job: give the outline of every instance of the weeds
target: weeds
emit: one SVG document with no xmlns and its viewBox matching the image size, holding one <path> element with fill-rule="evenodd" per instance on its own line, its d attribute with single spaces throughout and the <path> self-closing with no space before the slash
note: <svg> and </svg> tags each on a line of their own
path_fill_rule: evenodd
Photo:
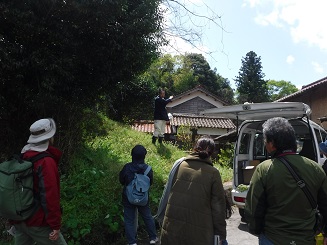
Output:
<svg viewBox="0 0 327 245">
<path fill-rule="evenodd" d="M 153 214 L 155 214 L 170 170 L 174 162 L 187 154 L 171 144 L 166 142 L 162 145 L 153 145 L 151 141 L 151 135 L 137 132 L 124 125 L 123 125 L 104 118 L 101 127 L 101 132 L 95 137 L 91 138 L 87 138 L 87 142 L 83 145 L 71 159 L 68 171 L 61 178 L 61 203 L 63 207 L 63 225 L 61 229 L 66 240 L 69 245 L 110 244 L 115 245 L 126 244 L 124 237 L 123 221 L 121 199 L 122 186 L 120 185 L 118 176 L 123 165 L 131 161 L 131 149 L 137 144 L 142 144 L 147 150 L 145 162 L 151 166 L 154 172 L 154 183 L 150 189 L 150 205 Z M 215 166 L 219 169 L 223 181 L 230 181 L 232 171 L 219 162 L 215 162 Z M 105 134 L 103 130 L 108 131 Z M 190 145 L 186 147 L 189 149 Z"/>
</svg>

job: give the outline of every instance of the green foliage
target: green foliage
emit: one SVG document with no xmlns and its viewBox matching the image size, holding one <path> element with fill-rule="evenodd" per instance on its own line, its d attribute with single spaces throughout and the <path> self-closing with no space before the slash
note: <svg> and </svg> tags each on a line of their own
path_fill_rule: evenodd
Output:
<svg viewBox="0 0 327 245">
<path fill-rule="evenodd" d="M 0 233 L 0 245 L 10 245 L 14 244 L 12 235 L 10 235 L 7 231 L 10 227 L 10 226 L 5 218 L 1 217 L 0 218 L 0 228 L 1 226 Z"/>
<path fill-rule="evenodd" d="M 249 189 L 249 185 L 248 185 L 241 184 L 237 186 L 237 191 L 242 192 L 243 192 Z"/>
<path fill-rule="evenodd" d="M 125 164 L 131 161 L 131 149 L 137 144 L 143 144 L 147 150 L 146 162 L 152 166 L 154 173 L 154 182 L 150 189 L 150 205 L 153 215 L 156 211 L 165 185 L 168 179 L 169 173 L 174 162 L 187 154 L 168 142 L 161 145 L 153 145 L 151 141 L 151 135 L 138 132 L 125 125 L 110 120 L 100 114 L 92 119 L 91 116 L 96 114 L 88 112 L 90 116 L 84 123 L 85 130 L 93 128 L 93 134 L 88 137 L 84 137 L 84 143 L 71 158 L 66 170 L 61 176 L 61 202 L 63 209 L 63 224 L 61 230 L 69 245 L 86 245 L 96 244 L 100 245 L 109 244 L 116 245 L 127 244 L 124 237 L 123 218 L 123 208 L 121 204 L 121 197 L 122 187 L 119 182 L 119 173 Z M 232 180 L 232 173 L 231 169 L 224 167 L 219 162 L 214 162 L 221 174 L 223 182 Z M 12 240 L 10 236 L 5 236 L 6 233 L 3 228 L 0 243 L 5 242 L 9 245 Z M 140 229 L 144 231 L 144 225 L 140 221 Z"/>
<path fill-rule="evenodd" d="M 222 166 L 228 168 L 233 168 L 233 164 L 234 150 L 234 146 L 231 144 L 227 144 L 223 147 L 225 148 L 220 149 L 220 153 L 218 155 L 218 163 Z"/>
<path fill-rule="evenodd" d="M 298 91 L 298 89 L 295 85 L 288 81 L 280 80 L 282 81 L 269 80 L 267 83 L 268 92 L 270 99 L 270 101 L 275 101 L 286 96 L 296 92 Z"/>
<path fill-rule="evenodd" d="M 53 117 L 60 125 L 61 138 L 72 145 L 80 142 L 80 137 L 69 138 L 71 132 L 81 132 L 78 120 L 84 117 L 84 109 L 89 108 L 95 111 L 101 110 L 115 118 L 121 120 L 128 112 L 121 112 L 124 105 L 135 97 L 141 98 L 145 95 L 136 90 L 143 84 L 131 85 L 135 77 L 145 70 L 148 66 L 158 55 L 157 49 L 163 41 L 162 36 L 162 11 L 159 7 L 160 2 L 151 0 L 137 1 L 116 0 L 112 1 L 80 1 L 76 0 L 66 1 L 39 0 L 31 1 L 15 1 L 3 0 L 0 5 L 0 125 L 0 134 L 3 138 L 0 146 L 2 158 L 19 151 L 28 136 L 28 127 L 36 120 L 42 117 Z M 75 145 L 69 147 L 64 153 L 71 152 Z M 74 130 L 70 131 L 73 124 Z"/>
<path fill-rule="evenodd" d="M 251 102 L 268 102 L 268 93 L 266 81 L 263 79 L 265 75 L 262 71 L 261 57 L 260 59 L 255 52 L 251 51 L 246 54 L 246 57 L 242 57 L 242 65 L 240 69 L 239 74 L 235 79 L 236 84 L 238 93 L 238 103 Z"/>
<path fill-rule="evenodd" d="M 192 130 L 193 130 L 190 126 L 186 126 L 182 125 L 178 127 L 177 136 L 177 143 L 179 146 L 179 148 L 187 152 L 191 152 L 193 148 L 194 144 L 199 136 L 192 135 Z"/>
<path fill-rule="evenodd" d="M 104 118 L 101 127 L 109 131 L 106 136 L 100 136 L 96 137 L 92 140 L 89 139 L 73 158 L 68 173 L 61 178 L 61 202 L 64 208 L 63 223 L 62 229 L 65 237 L 71 245 L 76 244 L 124 244 L 123 220 L 122 213 L 121 197 L 122 187 L 118 181 L 119 172 L 125 164 L 131 161 L 131 149 L 137 144 L 143 144 L 147 150 L 146 162 L 152 166 L 154 173 L 154 183 L 150 189 L 150 205 L 153 215 L 156 211 L 165 185 L 168 178 L 169 171 L 176 160 L 187 154 L 168 142 L 161 145 L 153 145 L 151 141 L 151 135 L 137 132 L 128 127 Z M 231 178 L 231 170 L 218 164 L 214 164 L 220 171 L 223 181 L 229 181 Z"/>
<path fill-rule="evenodd" d="M 229 104 L 233 104 L 233 91 L 230 86 L 228 79 L 225 79 L 215 72 L 217 71 L 211 69 L 209 63 L 205 59 L 203 55 L 201 54 L 190 53 L 185 55 L 183 59 L 184 59 L 184 67 L 187 67 L 193 71 L 193 74 L 196 79 L 197 83 L 198 84 L 203 86 L 211 92 L 216 95 Z"/>
<path fill-rule="evenodd" d="M 64 208 L 63 224 L 63 230 L 67 239 L 72 244 L 86 244 L 85 241 L 89 241 L 92 244 L 114 244 L 114 241 L 120 240 L 123 235 L 123 224 L 121 200 L 121 195 L 122 187 L 119 182 L 118 178 L 119 172 L 126 163 L 131 161 L 130 151 L 137 144 L 141 144 L 145 146 L 148 152 L 146 158 L 146 162 L 151 165 L 154 171 L 154 184 L 151 188 L 150 193 L 150 199 L 152 211 L 155 212 L 161 197 L 162 191 L 172 165 L 176 159 L 184 156 L 184 153 L 178 150 L 171 144 L 165 144 L 162 146 L 154 146 L 151 142 L 151 135 L 140 133 L 112 121 L 103 120 L 104 128 L 110 129 L 107 136 L 99 136 L 85 144 L 77 153 L 70 164 L 71 168 L 69 174 L 62 176 L 62 204 Z M 98 235 L 101 230 L 101 236 Z"/>
<path fill-rule="evenodd" d="M 175 68 L 177 60 L 176 58 L 168 54 L 166 54 L 156 60 L 151 64 L 147 70 L 142 76 L 145 79 L 151 81 L 157 88 L 160 87 L 165 89 L 166 91 L 166 95 L 170 95 L 170 94 L 173 90 L 173 76 L 176 68 Z"/>
<path fill-rule="evenodd" d="M 223 166 L 217 161 L 213 161 L 215 167 L 219 170 L 223 183 L 226 182 L 231 181 L 233 178 L 233 172 L 232 168 L 227 167 Z"/>
<path fill-rule="evenodd" d="M 137 81 L 149 84 L 147 85 L 154 84 L 147 92 L 152 93 L 152 99 L 149 94 L 145 95 L 146 105 L 153 105 L 153 98 L 157 93 L 157 87 L 163 87 L 166 91 L 166 96 L 179 94 L 191 89 L 199 85 L 204 87 L 222 100 L 229 104 L 233 104 L 233 91 L 228 80 L 216 73 L 216 70 L 211 70 L 209 64 L 201 54 L 188 54 L 184 55 L 180 55 L 172 57 L 171 55 L 165 55 L 159 58 L 151 64 L 147 71 L 138 77 Z M 152 118 L 152 114 L 143 113 L 143 119 L 147 119 Z M 152 111 L 149 106 L 144 107 L 143 103 L 140 108 L 147 108 L 147 111 Z"/>
</svg>

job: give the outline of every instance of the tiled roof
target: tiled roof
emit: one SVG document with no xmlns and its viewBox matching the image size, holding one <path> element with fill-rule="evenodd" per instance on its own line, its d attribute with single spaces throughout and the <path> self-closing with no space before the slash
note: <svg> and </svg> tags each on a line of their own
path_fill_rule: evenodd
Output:
<svg viewBox="0 0 327 245">
<path fill-rule="evenodd" d="M 197 91 L 199 91 L 211 97 L 215 100 L 220 102 L 224 105 L 228 105 L 228 103 L 221 99 L 217 97 L 217 96 L 210 92 L 202 86 L 200 85 L 199 85 L 194 88 L 182 93 L 177 95 L 172 99 L 173 101 L 177 99 L 185 96 Z"/>
<path fill-rule="evenodd" d="M 226 118 L 221 118 L 205 116 L 180 114 L 173 114 L 173 118 L 171 120 L 169 125 L 167 124 L 165 129 L 165 133 L 171 134 L 171 130 L 170 125 L 176 126 L 187 126 L 201 128 L 215 128 L 230 129 L 234 129 L 236 128 L 232 121 L 230 119 Z M 142 132 L 152 133 L 154 130 L 154 126 L 153 121 L 150 121 L 144 120 L 142 121 L 138 121 L 133 124 L 132 127 L 135 130 Z"/>
<path fill-rule="evenodd" d="M 189 114 L 177 114 L 173 113 L 173 117 L 171 120 L 171 125 L 178 126 L 182 125 L 187 126 L 202 128 L 216 128 L 229 129 L 233 129 L 236 127 L 235 126 L 231 120 L 227 118 L 220 118 L 214 117 L 204 116 Z"/>
<path fill-rule="evenodd" d="M 305 92 L 306 92 L 311 89 L 324 83 L 327 83 L 327 77 L 323 78 L 317 81 L 307 85 L 302 86 L 301 90 L 298 91 L 294 93 L 284 97 L 277 100 L 276 100 L 277 102 L 282 101 L 284 101 L 288 99 L 296 96 Z"/>
</svg>

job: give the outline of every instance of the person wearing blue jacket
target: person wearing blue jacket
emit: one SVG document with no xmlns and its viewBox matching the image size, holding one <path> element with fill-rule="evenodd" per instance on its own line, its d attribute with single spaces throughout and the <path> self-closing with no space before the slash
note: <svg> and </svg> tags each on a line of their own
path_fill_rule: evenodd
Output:
<svg viewBox="0 0 327 245">
<path fill-rule="evenodd" d="M 134 227 L 137 227 L 137 211 L 139 212 L 144 222 L 150 240 L 150 244 L 154 244 L 158 241 L 154 218 L 152 216 L 151 211 L 149 206 L 149 202 L 144 206 L 140 206 L 131 204 L 128 200 L 126 193 L 126 187 L 134 178 L 135 173 L 139 174 L 143 174 L 146 170 L 148 166 L 145 162 L 145 157 L 147 152 L 144 146 L 140 145 L 137 145 L 131 150 L 132 162 L 125 164 L 123 168 L 119 174 L 119 179 L 120 183 L 124 186 L 122 194 L 122 202 L 124 209 L 124 216 L 125 234 L 129 245 L 137 245 L 137 229 Z M 150 179 L 150 186 L 153 182 L 153 173 L 152 168 L 147 175 Z"/>
</svg>

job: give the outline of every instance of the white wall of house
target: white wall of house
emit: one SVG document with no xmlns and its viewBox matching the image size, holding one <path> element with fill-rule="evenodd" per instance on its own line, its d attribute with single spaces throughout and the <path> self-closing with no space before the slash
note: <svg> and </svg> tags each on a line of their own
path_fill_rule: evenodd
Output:
<svg viewBox="0 0 327 245">
<path fill-rule="evenodd" d="M 166 105 L 167 108 L 171 108 L 186 102 L 196 97 L 199 97 L 213 105 L 218 108 L 223 107 L 223 105 L 220 101 L 216 100 L 211 96 L 204 93 L 200 91 L 196 91 L 186 95 L 185 95 L 181 97 L 175 97 L 173 101 Z"/>
<path fill-rule="evenodd" d="M 198 128 L 197 130 L 197 134 L 200 135 L 216 135 L 214 136 L 226 134 L 229 131 L 226 129 L 210 128 Z M 186 131 L 185 133 L 193 134 L 192 133 L 191 129 L 190 131 Z"/>
<path fill-rule="evenodd" d="M 204 135 L 222 135 L 228 132 L 228 130 L 227 129 L 215 128 L 200 128 L 197 130 L 197 134 Z"/>
</svg>

